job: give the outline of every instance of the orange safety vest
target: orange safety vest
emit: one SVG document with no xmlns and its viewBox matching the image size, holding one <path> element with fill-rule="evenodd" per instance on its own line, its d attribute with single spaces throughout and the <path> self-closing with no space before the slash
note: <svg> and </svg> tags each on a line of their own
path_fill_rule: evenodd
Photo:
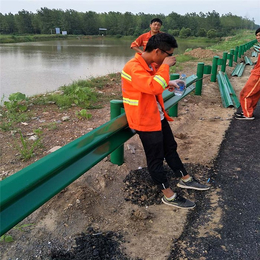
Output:
<svg viewBox="0 0 260 260">
<path fill-rule="evenodd" d="M 132 43 L 130 47 L 132 48 L 135 47 L 143 47 L 144 52 L 146 48 L 146 44 L 147 45 L 149 39 L 152 37 L 151 32 L 151 31 L 148 32 L 141 35 L 133 42 Z M 161 31 L 157 32 L 160 33 L 161 33 Z"/>
<path fill-rule="evenodd" d="M 155 67 L 150 68 L 142 57 L 140 53 L 136 53 L 134 58 L 127 62 L 121 73 L 123 101 L 127 119 L 130 128 L 141 131 L 161 131 L 161 121 L 157 101 L 160 103 L 165 117 L 168 121 L 174 121 L 166 114 L 162 94 L 167 87 L 169 82 L 169 65 L 163 63 L 156 72 Z"/>
<path fill-rule="evenodd" d="M 258 54 L 258 57 L 257 62 L 253 69 L 252 68 L 251 75 L 253 75 L 260 76 L 260 54 Z"/>
</svg>

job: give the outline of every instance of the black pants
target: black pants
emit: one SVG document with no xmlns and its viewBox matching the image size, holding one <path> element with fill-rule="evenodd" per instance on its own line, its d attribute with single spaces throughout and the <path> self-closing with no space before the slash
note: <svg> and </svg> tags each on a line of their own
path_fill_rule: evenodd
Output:
<svg viewBox="0 0 260 260">
<path fill-rule="evenodd" d="M 158 185 L 161 190 L 169 188 L 169 185 L 163 165 L 164 158 L 169 166 L 174 172 L 176 177 L 181 177 L 187 175 L 187 173 L 179 156 L 177 152 L 177 144 L 175 140 L 171 129 L 167 120 L 164 119 L 161 121 L 162 125 L 162 130 L 160 131 L 149 132 L 137 131 L 143 145 L 146 156 L 147 164 L 149 172 L 155 184 Z"/>
</svg>

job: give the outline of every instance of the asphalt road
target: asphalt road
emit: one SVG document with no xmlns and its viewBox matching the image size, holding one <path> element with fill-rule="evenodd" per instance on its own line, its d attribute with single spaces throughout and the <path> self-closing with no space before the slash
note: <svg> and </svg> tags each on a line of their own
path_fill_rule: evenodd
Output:
<svg viewBox="0 0 260 260">
<path fill-rule="evenodd" d="M 260 101 L 254 113 L 256 119 L 252 121 L 241 121 L 233 119 L 222 143 L 219 154 L 215 162 L 214 168 L 209 175 L 213 190 L 219 188 L 219 204 L 222 210 L 222 215 L 219 227 L 214 230 L 215 235 L 209 235 L 205 237 L 201 237 L 198 231 L 200 226 L 210 224 L 209 210 L 210 204 L 205 195 L 198 195 L 197 201 L 202 201 L 198 204 L 198 209 L 190 213 L 187 228 L 179 240 L 175 242 L 175 246 L 170 259 L 186 259 L 243 260 L 260 260 Z"/>
</svg>

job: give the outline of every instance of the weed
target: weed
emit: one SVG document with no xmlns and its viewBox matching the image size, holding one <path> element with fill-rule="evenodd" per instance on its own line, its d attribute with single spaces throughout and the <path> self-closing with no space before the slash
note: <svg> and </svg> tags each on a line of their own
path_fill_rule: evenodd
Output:
<svg viewBox="0 0 260 260">
<path fill-rule="evenodd" d="M 56 130 L 58 128 L 58 124 L 56 122 L 52 122 L 46 125 L 43 126 L 45 127 L 49 130 Z"/>
<path fill-rule="evenodd" d="M 71 85 L 67 86 L 63 86 L 60 88 L 61 92 L 55 92 L 50 95 L 46 95 L 46 100 L 49 102 L 55 102 L 56 105 L 63 108 L 67 108 L 72 106 L 73 103 L 77 106 L 82 107 L 86 107 L 86 108 L 90 106 L 90 104 L 96 102 L 97 98 L 97 94 L 94 90 L 94 89 L 90 87 L 90 83 L 89 82 L 84 80 L 79 80 L 81 81 L 73 82 Z"/>
<path fill-rule="evenodd" d="M 28 99 L 25 94 L 23 94 L 19 92 L 10 95 L 8 99 L 9 99 L 9 101 L 5 101 L 3 106 L 0 107 L 1 116 L 4 120 L 1 120 L 0 128 L 5 131 L 7 131 L 13 129 L 14 122 L 15 123 L 25 121 L 27 120 L 29 116 L 28 113 L 24 113 L 27 111 L 28 107 Z"/>
<path fill-rule="evenodd" d="M 5 234 L 0 237 L 0 242 L 4 242 L 9 243 L 14 241 L 13 237 L 11 235 L 7 235 Z"/>
<path fill-rule="evenodd" d="M 9 243 L 14 241 L 13 237 L 11 235 L 5 234 L 0 237 L 0 242 L 4 242 Z M 16 225 L 13 229 L 19 230 L 19 231 L 23 232 L 24 230 L 24 228 L 34 225 L 35 224 L 20 224 Z"/>
<path fill-rule="evenodd" d="M 26 140 L 23 136 L 21 132 L 19 132 L 20 136 L 20 140 L 22 145 L 20 148 L 20 145 L 17 145 L 17 148 L 21 156 L 21 159 L 24 161 L 28 160 L 34 156 L 34 151 L 35 153 L 36 148 L 42 147 L 41 138 L 39 138 L 34 141 Z"/>
<path fill-rule="evenodd" d="M 76 116 L 80 119 L 89 119 L 93 116 L 91 114 L 87 113 L 87 110 L 86 109 L 82 109 L 82 110 L 75 112 Z"/>
<path fill-rule="evenodd" d="M 32 131 L 38 136 L 42 135 L 43 132 L 42 129 L 39 128 Z"/>
</svg>

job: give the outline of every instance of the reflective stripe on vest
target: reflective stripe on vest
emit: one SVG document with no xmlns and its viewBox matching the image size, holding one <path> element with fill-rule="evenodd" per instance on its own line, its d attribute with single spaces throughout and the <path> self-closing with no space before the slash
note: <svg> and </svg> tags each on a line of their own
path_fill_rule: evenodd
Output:
<svg viewBox="0 0 260 260">
<path fill-rule="evenodd" d="M 138 100 L 128 99 L 130 98 L 124 98 L 123 96 L 123 103 L 128 104 L 134 106 L 138 106 Z"/>
<path fill-rule="evenodd" d="M 121 77 L 125 78 L 126 80 L 131 81 L 131 76 L 130 75 L 126 73 L 122 70 L 121 75 Z"/>
<path fill-rule="evenodd" d="M 158 75 L 157 74 L 154 78 L 155 81 L 159 83 L 162 87 L 164 90 L 167 86 L 167 84 L 164 78 Z"/>
</svg>

